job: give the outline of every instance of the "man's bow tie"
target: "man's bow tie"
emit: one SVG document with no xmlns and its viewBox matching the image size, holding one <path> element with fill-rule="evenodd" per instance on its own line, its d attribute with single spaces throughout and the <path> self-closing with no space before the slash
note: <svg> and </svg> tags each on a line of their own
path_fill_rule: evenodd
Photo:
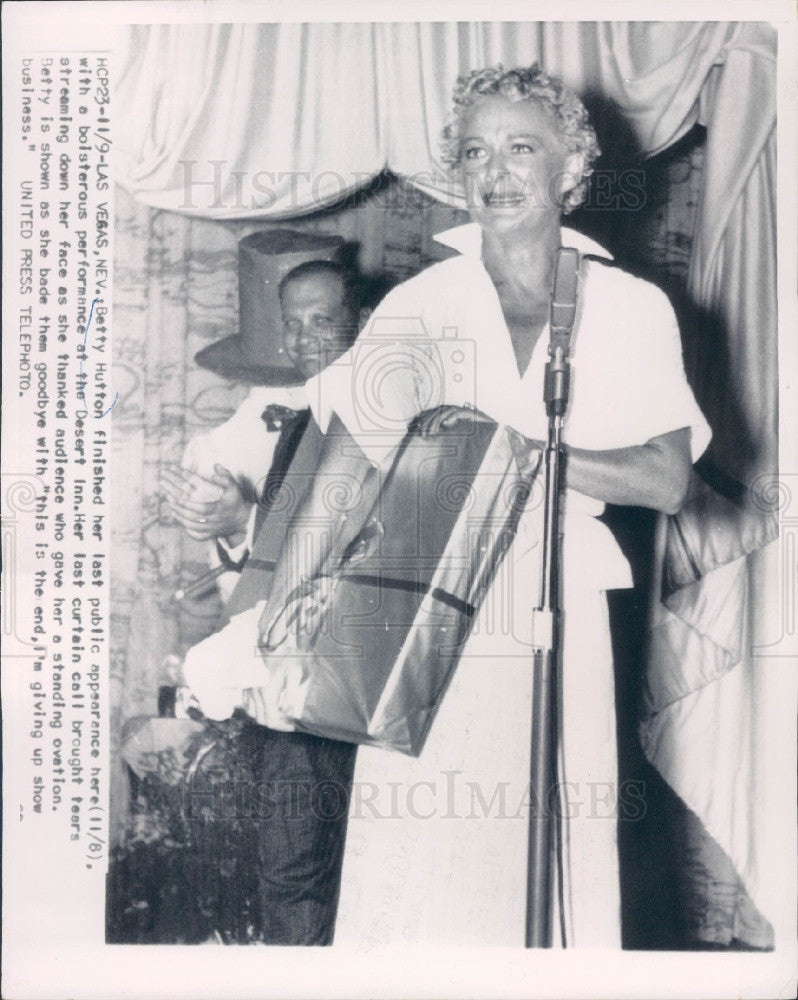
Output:
<svg viewBox="0 0 798 1000">
<path fill-rule="evenodd" d="M 278 432 L 282 430 L 286 423 L 296 418 L 299 411 L 280 404 L 268 404 L 261 416 L 269 432 Z"/>
</svg>

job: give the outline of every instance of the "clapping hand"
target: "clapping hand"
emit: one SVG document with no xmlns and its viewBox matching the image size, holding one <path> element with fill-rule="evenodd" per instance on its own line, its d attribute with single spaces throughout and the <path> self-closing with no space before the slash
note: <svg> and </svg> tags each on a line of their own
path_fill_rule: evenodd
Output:
<svg viewBox="0 0 798 1000">
<path fill-rule="evenodd" d="M 165 466 L 162 470 L 163 492 L 174 518 L 193 540 L 204 541 L 221 538 L 232 544 L 239 544 L 244 538 L 251 505 L 243 496 L 239 485 L 228 470 L 217 464 L 214 468 L 214 474 L 209 480 L 178 466 Z"/>
</svg>

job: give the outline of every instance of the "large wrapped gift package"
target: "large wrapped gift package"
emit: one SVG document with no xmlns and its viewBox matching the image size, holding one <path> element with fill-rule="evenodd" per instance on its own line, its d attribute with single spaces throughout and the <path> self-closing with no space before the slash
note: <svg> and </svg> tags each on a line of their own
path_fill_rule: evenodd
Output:
<svg viewBox="0 0 798 1000">
<path fill-rule="evenodd" d="M 404 439 L 373 506 L 357 532 L 344 533 L 345 548 L 327 543 L 325 566 L 315 557 L 311 573 L 302 572 L 301 548 L 303 517 L 310 535 L 330 514 L 320 489 L 295 516 L 292 568 L 287 568 L 288 553 L 278 571 L 284 581 L 261 619 L 261 650 L 271 685 L 245 691 L 245 709 L 257 720 L 269 725 L 275 709 L 298 730 L 351 742 L 373 744 L 415 756 L 419 755 L 482 601 L 512 540 L 523 508 L 540 502 L 540 491 L 533 488 L 542 453 L 510 428 L 468 418 L 427 437 L 411 432 Z"/>
<path fill-rule="evenodd" d="M 296 510 L 310 484 L 321 454 L 324 437 L 316 422 L 311 419 L 300 439 L 275 495 L 269 497 L 268 510 L 262 504 L 258 515 L 252 548 L 225 608 L 225 617 L 228 621 L 234 616 L 268 598 L 271 591 L 275 568 L 287 529 Z"/>
</svg>

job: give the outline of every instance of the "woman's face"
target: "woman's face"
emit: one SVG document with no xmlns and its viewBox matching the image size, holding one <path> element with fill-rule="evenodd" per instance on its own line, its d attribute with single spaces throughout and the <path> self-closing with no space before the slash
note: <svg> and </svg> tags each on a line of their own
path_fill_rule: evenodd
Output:
<svg viewBox="0 0 798 1000">
<path fill-rule="evenodd" d="M 461 122 L 460 168 L 464 180 L 467 206 L 473 219 L 485 229 L 500 231 L 531 223 L 534 228 L 545 216 L 560 215 L 560 199 L 566 167 L 566 151 L 554 121 L 543 105 L 535 100 L 512 100 L 500 95 L 487 95 L 477 99 L 467 110 Z"/>
</svg>

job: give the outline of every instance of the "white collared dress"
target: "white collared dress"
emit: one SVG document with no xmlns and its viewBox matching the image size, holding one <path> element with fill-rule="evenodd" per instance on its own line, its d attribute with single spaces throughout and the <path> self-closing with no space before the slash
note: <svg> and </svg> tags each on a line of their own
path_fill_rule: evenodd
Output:
<svg viewBox="0 0 798 1000">
<path fill-rule="evenodd" d="M 531 609 L 537 604 L 540 575 L 539 515 L 532 508 L 541 495 L 534 491 L 515 540 L 475 622 L 473 632 L 419 759 L 361 746 L 357 759 L 335 943 L 370 948 L 384 944 L 524 945 L 531 703 Z M 384 463 L 410 418 L 433 404 L 471 405 L 532 439 L 546 439 L 543 381 L 549 330 L 540 336 L 527 371 L 521 377 L 496 291 L 481 261 L 481 232 L 470 224 L 438 237 L 461 252 L 398 286 L 383 301 L 356 345 L 308 387 L 320 411 L 336 410 L 367 454 Z M 563 793 L 563 915 L 568 945 L 620 947 L 620 898 L 617 847 L 618 789 L 614 677 L 605 590 L 632 586 L 629 567 L 610 531 L 598 520 L 603 503 L 567 490 L 564 497 L 562 713 L 559 776 Z M 694 460 L 708 444 L 709 430 L 684 376 L 679 331 L 669 301 L 657 287 L 591 258 L 586 264 L 581 317 L 572 348 L 572 391 L 563 440 L 576 447 L 599 450 L 638 445 L 674 429 L 690 427 Z M 607 257 L 606 252 L 579 234 L 563 229 L 563 245 Z"/>
</svg>

